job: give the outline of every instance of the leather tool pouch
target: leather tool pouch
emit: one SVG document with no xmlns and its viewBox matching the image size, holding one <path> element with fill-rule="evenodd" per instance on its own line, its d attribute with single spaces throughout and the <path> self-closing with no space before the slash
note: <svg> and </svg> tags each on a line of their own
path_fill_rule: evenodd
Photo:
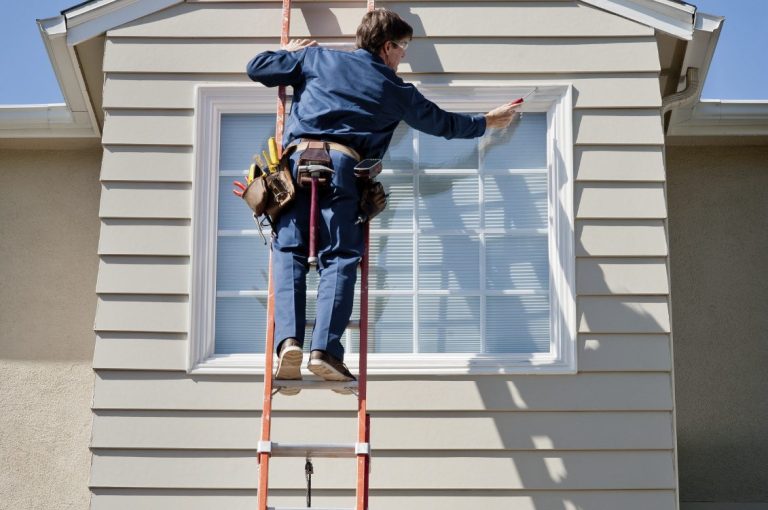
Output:
<svg viewBox="0 0 768 510">
<path fill-rule="evenodd" d="M 332 162 L 328 146 L 325 142 L 319 141 L 308 141 L 308 146 L 300 155 L 298 161 L 299 172 L 298 173 L 298 181 L 301 186 L 311 184 L 311 176 L 307 173 L 301 172 L 301 167 L 312 165 L 319 165 L 332 168 Z M 330 171 L 327 175 L 321 175 L 318 180 L 318 184 L 325 185 L 330 181 Z"/>
<path fill-rule="evenodd" d="M 259 216 L 263 215 L 266 209 L 267 201 L 267 192 L 265 175 L 261 174 L 254 179 L 248 186 L 242 196 L 242 197 L 254 213 L 255 216 Z"/>
<path fill-rule="evenodd" d="M 281 160 L 277 171 L 265 177 L 266 186 L 269 191 L 266 209 L 266 213 L 272 222 L 276 221 L 279 215 L 293 200 L 296 194 L 294 183 L 289 164 L 289 158 L 284 156 Z"/>
<path fill-rule="evenodd" d="M 386 208 L 387 202 L 387 195 L 381 182 L 370 180 L 360 180 L 361 189 L 359 207 L 361 213 L 358 222 L 359 223 L 371 220 L 379 214 Z"/>
<path fill-rule="evenodd" d="M 287 154 L 281 160 L 277 170 L 270 174 L 261 174 L 254 179 L 243 194 L 243 198 L 254 213 L 254 218 L 261 232 L 263 224 L 258 218 L 263 216 L 268 224 L 272 224 L 276 221 L 280 214 L 291 202 L 295 196 L 295 188 L 288 161 Z"/>
</svg>

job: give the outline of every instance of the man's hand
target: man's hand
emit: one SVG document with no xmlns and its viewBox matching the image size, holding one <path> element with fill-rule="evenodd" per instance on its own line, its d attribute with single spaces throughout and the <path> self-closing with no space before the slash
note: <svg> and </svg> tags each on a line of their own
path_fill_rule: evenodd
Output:
<svg viewBox="0 0 768 510">
<path fill-rule="evenodd" d="M 487 128 L 506 128 L 515 118 L 518 112 L 517 109 L 522 106 L 522 101 L 517 100 L 498 107 L 485 114 L 486 124 Z"/>
<path fill-rule="evenodd" d="M 317 46 L 318 44 L 316 40 L 304 39 L 291 39 L 288 44 L 282 47 L 283 50 L 290 51 L 297 51 L 305 48 L 311 46 Z"/>
</svg>

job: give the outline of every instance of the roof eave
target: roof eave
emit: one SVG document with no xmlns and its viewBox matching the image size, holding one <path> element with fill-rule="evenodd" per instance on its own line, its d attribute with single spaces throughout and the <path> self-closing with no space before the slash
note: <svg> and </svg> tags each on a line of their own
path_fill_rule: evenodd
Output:
<svg viewBox="0 0 768 510">
<path fill-rule="evenodd" d="M 183 0 L 94 0 L 94 1 L 81 4 L 62 12 L 66 20 L 67 34 L 67 41 L 70 46 L 76 45 L 98 36 L 113 28 L 135 20 L 142 17 L 183 2 Z"/>
<path fill-rule="evenodd" d="M 695 10 L 694 6 L 669 0 L 580 0 L 586 3 L 618 15 L 649 26 L 659 31 L 667 33 L 680 39 L 689 41 L 693 39 Z"/>
</svg>

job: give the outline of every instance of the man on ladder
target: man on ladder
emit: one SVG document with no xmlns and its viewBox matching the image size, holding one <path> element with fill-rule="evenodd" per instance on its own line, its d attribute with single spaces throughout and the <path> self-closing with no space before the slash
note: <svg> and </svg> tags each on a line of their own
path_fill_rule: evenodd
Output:
<svg viewBox="0 0 768 510">
<path fill-rule="evenodd" d="M 328 153 L 332 173 L 326 177 L 329 185 L 319 195 L 319 241 L 317 263 L 320 274 L 316 319 L 311 341 L 311 351 L 308 369 L 328 381 L 355 381 L 354 377 L 345 366 L 342 336 L 351 316 L 357 267 L 364 252 L 363 228 L 359 220 L 359 190 L 353 170 L 361 158 L 382 158 L 400 121 L 429 134 L 449 138 L 472 138 L 482 136 L 487 127 L 502 128 L 510 125 L 519 102 L 505 104 L 482 116 L 446 112 L 428 100 L 412 85 L 399 78 L 396 72 L 413 34 L 412 27 L 393 12 L 377 8 L 366 14 L 357 30 L 357 50 L 349 52 L 320 48 L 314 40 L 292 40 L 280 50 L 263 52 L 248 62 L 247 71 L 250 78 L 269 87 L 293 86 L 293 101 L 282 143 L 290 157 L 294 179 L 300 183 L 299 162 L 304 151 L 318 146 Z M 278 363 L 275 380 L 301 380 L 302 347 L 304 343 L 306 296 L 306 276 L 309 266 L 310 195 L 300 187 L 295 200 L 275 222 L 272 249 L 274 296 L 275 341 Z"/>
</svg>

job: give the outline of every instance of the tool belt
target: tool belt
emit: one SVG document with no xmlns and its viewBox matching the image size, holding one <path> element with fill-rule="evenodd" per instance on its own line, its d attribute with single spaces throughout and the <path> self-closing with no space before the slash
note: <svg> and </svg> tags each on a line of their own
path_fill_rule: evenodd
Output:
<svg viewBox="0 0 768 510">
<path fill-rule="evenodd" d="M 362 158 L 354 149 L 338 143 L 304 139 L 297 139 L 286 146 L 276 172 L 270 173 L 263 173 L 254 179 L 243 194 L 243 198 L 254 213 L 254 218 L 263 217 L 273 227 L 281 212 L 293 201 L 296 192 L 288 161 L 294 151 L 302 151 L 297 164 L 301 166 L 312 164 L 322 165 L 330 168 L 332 164 L 329 151 L 334 150 L 347 155 L 359 162 Z M 369 178 L 358 178 L 358 187 L 360 194 L 359 206 L 360 212 L 357 223 L 361 223 L 371 220 L 386 208 L 387 196 L 381 183 Z M 319 178 L 320 185 L 330 181 L 330 175 L 325 175 Z M 261 232 L 262 223 L 256 220 Z M 303 185 L 301 174 L 298 182 Z"/>
<path fill-rule="evenodd" d="M 309 148 L 312 142 L 318 142 L 323 143 L 327 146 L 327 150 L 332 150 L 343 153 L 360 162 L 361 158 L 357 151 L 340 143 L 307 139 L 296 139 L 287 145 L 284 152 L 290 155 L 295 151 L 304 151 Z"/>
<path fill-rule="evenodd" d="M 296 139 L 286 147 L 285 153 L 289 155 L 294 151 L 303 151 L 298 162 L 299 167 L 305 166 L 309 167 L 313 163 L 329 167 L 332 165 L 329 150 L 334 150 L 347 155 L 354 159 L 359 163 L 362 159 L 356 150 L 339 143 L 307 139 Z M 382 184 L 373 178 L 359 177 L 357 182 L 360 195 L 357 225 L 371 220 L 385 209 L 387 204 L 387 195 Z M 300 185 L 310 182 L 311 178 L 308 173 L 304 175 L 298 171 Z M 330 176 L 319 178 L 320 184 L 326 184 Z"/>
</svg>

